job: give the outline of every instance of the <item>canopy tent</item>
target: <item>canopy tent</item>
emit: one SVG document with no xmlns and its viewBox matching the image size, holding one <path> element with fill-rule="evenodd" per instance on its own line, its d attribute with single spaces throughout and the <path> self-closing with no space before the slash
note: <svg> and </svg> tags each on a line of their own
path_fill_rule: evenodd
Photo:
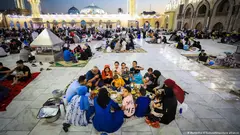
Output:
<svg viewBox="0 0 240 135">
<path fill-rule="evenodd" d="M 60 46 L 64 44 L 64 41 L 63 41 L 57 36 L 48 29 L 44 29 L 38 36 L 31 44 L 31 47 L 49 47 Z"/>
</svg>

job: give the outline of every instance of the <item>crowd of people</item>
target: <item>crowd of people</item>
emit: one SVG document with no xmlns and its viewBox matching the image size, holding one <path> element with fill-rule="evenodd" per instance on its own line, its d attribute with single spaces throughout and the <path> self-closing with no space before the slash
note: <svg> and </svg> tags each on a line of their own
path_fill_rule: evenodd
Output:
<svg viewBox="0 0 240 135">
<path fill-rule="evenodd" d="M 175 117 L 177 106 L 177 99 L 174 93 L 175 90 L 183 91 L 173 80 L 164 78 L 160 71 L 149 68 L 147 73 L 142 77 L 141 71 L 145 69 L 138 65 L 137 61 L 133 61 L 131 69 L 127 67 L 126 63 L 122 62 L 120 67 L 120 63 L 116 61 L 113 68 L 106 64 L 101 72 L 98 67 L 95 66 L 84 75 L 80 76 L 78 80 L 73 81 L 66 90 L 67 110 L 63 127 L 64 131 L 68 133 L 68 129 L 71 125 L 80 126 L 85 126 L 91 123 L 98 132 L 107 133 L 112 133 L 117 131 L 121 127 L 124 122 L 124 119 L 129 119 L 136 117 L 144 117 L 147 124 L 155 128 L 160 128 L 160 123 L 169 124 Z M 112 98 L 110 91 L 114 91 L 120 94 L 121 103 L 117 102 L 116 98 Z M 139 90 L 137 98 L 133 95 L 134 87 L 133 85 L 139 85 Z M 97 89 L 98 93 L 94 93 Z"/>
</svg>

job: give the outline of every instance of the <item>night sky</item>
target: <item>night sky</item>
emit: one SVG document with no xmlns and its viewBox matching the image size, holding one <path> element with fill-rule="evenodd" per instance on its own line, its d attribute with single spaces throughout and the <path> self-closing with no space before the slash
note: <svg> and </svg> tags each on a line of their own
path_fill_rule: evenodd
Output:
<svg viewBox="0 0 240 135">
<path fill-rule="evenodd" d="M 80 10 L 85 7 L 93 3 L 106 11 L 106 12 L 111 13 L 117 13 L 117 9 L 120 8 L 122 8 L 125 14 L 127 11 L 127 0 L 41 0 L 41 8 L 43 13 L 67 13 L 68 9 L 73 6 L 74 6 Z M 151 4 L 151 9 L 157 12 L 163 13 L 166 5 L 169 1 L 170 0 L 137 0 L 137 9 L 138 13 L 141 13 L 143 11 L 148 11 L 150 10 L 150 6 Z M 15 5 L 14 4 L 14 0 L 0 0 L 0 8 L 1 10 L 6 9 L 13 9 Z M 29 3 L 25 0 L 25 4 L 27 8 L 30 8 Z"/>
</svg>

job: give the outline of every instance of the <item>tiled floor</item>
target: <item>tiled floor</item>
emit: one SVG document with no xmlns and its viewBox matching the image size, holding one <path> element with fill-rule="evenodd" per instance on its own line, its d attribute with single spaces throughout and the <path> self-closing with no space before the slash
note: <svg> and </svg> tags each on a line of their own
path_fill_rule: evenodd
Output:
<svg viewBox="0 0 240 135">
<path fill-rule="evenodd" d="M 38 110 L 45 101 L 52 96 L 51 93 L 54 89 L 64 89 L 70 81 L 85 73 L 95 65 L 102 69 L 105 64 L 113 65 L 114 61 L 125 62 L 130 68 L 132 60 L 137 60 L 140 66 L 146 67 L 145 68 L 144 74 L 149 67 L 160 70 L 165 77 L 174 79 L 182 88 L 190 93 L 186 98 L 185 102 L 188 106 L 187 112 L 176 116 L 176 120 L 168 125 L 163 125 L 158 129 L 152 128 L 145 124 L 144 119 L 137 119 L 124 123 L 121 129 L 113 134 L 120 135 L 177 135 L 186 134 L 190 131 L 204 131 L 229 132 L 240 131 L 240 98 L 231 94 L 228 91 L 235 90 L 239 90 L 240 86 L 240 69 L 213 70 L 192 61 L 187 60 L 186 58 L 180 55 L 181 51 L 175 49 L 170 46 L 153 44 L 153 45 L 145 43 L 143 40 L 136 40 L 136 42 L 144 48 L 148 53 L 128 53 L 121 54 L 121 53 L 112 54 L 97 52 L 88 64 L 83 68 L 51 68 L 54 70 L 48 71 L 44 70 L 39 76 L 25 88 L 22 91 L 12 102 L 8 107 L 6 112 L 0 112 L 0 135 L 94 135 L 99 134 L 93 127 L 91 124 L 86 127 L 71 127 L 69 132 L 67 134 L 61 129 L 63 117 L 56 122 L 50 124 L 36 118 Z M 234 52 L 237 47 L 217 43 L 216 41 L 208 40 L 201 40 L 201 43 L 206 51 L 211 54 L 218 54 L 227 51 Z M 0 61 L 4 63 L 5 66 L 12 68 L 15 66 L 15 61 L 18 60 L 18 55 L 12 55 L 5 58 L 0 58 Z M 43 66 L 31 67 L 32 72 L 38 71 L 42 67 L 46 69 L 49 65 L 45 62 Z M 95 41 L 91 43 L 92 49 L 95 52 L 94 48 L 102 44 L 103 43 Z"/>
</svg>

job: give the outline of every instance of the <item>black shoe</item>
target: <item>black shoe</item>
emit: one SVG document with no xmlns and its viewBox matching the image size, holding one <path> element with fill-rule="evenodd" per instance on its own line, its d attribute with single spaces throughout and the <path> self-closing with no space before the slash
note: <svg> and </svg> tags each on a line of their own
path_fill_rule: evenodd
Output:
<svg viewBox="0 0 240 135">
<path fill-rule="evenodd" d="M 63 127 L 63 130 L 66 132 L 68 132 L 68 127 Z"/>
<path fill-rule="evenodd" d="M 46 69 L 47 71 L 52 70 L 51 68 L 48 68 Z"/>
<path fill-rule="evenodd" d="M 41 68 L 40 67 L 40 71 L 43 71 L 45 69 Z"/>
<path fill-rule="evenodd" d="M 32 64 L 32 67 L 37 67 L 37 65 L 36 64 Z"/>
<path fill-rule="evenodd" d="M 41 65 L 43 65 L 43 63 L 41 62 L 38 63 Z"/>
<path fill-rule="evenodd" d="M 63 123 L 63 126 L 69 128 L 71 125 L 67 123 Z"/>
</svg>

